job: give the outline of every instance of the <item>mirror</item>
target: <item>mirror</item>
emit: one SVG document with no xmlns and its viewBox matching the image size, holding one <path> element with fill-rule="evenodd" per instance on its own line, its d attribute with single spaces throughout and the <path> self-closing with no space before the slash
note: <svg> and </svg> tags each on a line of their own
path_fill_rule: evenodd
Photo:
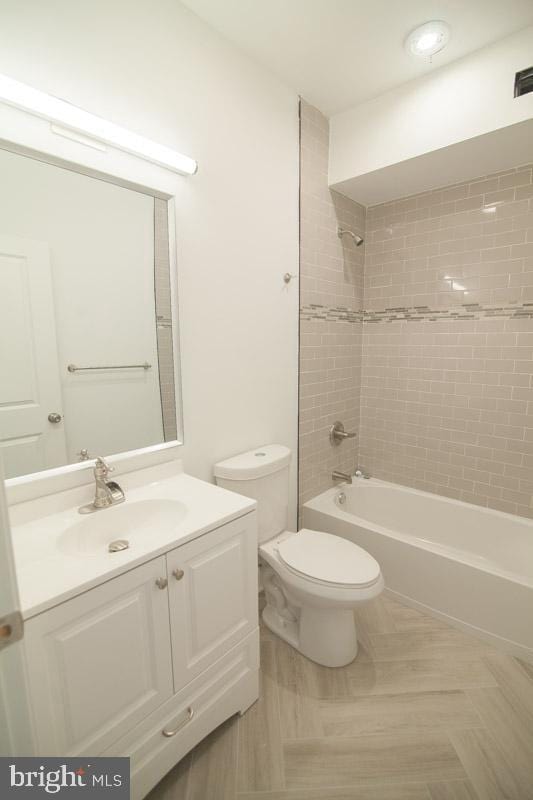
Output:
<svg viewBox="0 0 533 800">
<path fill-rule="evenodd" d="M 0 449 L 7 478 L 77 462 L 89 458 L 128 451 L 178 439 L 171 298 L 168 201 L 41 160 L 0 149 Z"/>
</svg>

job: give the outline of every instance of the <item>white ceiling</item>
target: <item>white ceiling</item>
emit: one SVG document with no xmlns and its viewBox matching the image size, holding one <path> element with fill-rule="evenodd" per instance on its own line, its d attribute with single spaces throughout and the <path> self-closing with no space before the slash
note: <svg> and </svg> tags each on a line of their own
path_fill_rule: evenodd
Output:
<svg viewBox="0 0 533 800">
<path fill-rule="evenodd" d="M 342 111 L 398 85 L 437 68 L 533 23 L 533 0 L 183 0 L 184 4 L 243 51 L 275 73 L 287 84 L 328 115 Z M 432 64 L 408 56 L 403 46 L 406 35 L 415 27 L 431 19 L 444 19 L 452 28 L 451 41 L 445 50 L 434 57 Z"/>
</svg>

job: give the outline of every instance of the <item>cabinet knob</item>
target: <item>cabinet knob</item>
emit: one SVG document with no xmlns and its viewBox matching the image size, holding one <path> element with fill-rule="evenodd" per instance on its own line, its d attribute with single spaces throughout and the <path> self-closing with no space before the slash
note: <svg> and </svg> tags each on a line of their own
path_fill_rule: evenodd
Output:
<svg viewBox="0 0 533 800">
<path fill-rule="evenodd" d="M 155 581 L 156 585 L 159 589 L 164 589 L 168 586 L 168 582 L 167 578 L 161 577 Z"/>
<path fill-rule="evenodd" d="M 184 576 L 184 572 L 182 569 L 176 568 L 172 573 L 176 580 L 181 580 Z"/>
</svg>

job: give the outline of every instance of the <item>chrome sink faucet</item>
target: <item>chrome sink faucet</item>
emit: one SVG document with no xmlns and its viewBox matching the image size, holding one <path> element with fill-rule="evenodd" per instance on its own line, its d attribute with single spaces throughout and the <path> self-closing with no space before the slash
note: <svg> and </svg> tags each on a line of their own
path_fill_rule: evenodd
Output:
<svg viewBox="0 0 533 800">
<path fill-rule="evenodd" d="M 103 458 L 97 457 L 94 467 L 95 489 L 95 494 L 93 502 L 80 508 L 79 513 L 84 514 L 91 513 L 125 501 L 125 497 L 124 492 L 117 482 L 107 480 L 109 473 L 114 471 L 114 468 L 108 465 Z"/>
</svg>

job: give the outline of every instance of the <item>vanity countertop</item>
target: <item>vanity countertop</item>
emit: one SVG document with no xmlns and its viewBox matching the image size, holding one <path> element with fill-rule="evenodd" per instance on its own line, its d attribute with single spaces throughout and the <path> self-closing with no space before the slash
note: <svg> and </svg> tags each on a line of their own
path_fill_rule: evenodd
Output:
<svg viewBox="0 0 533 800">
<path fill-rule="evenodd" d="M 80 515 L 77 508 L 92 501 L 94 494 L 93 483 L 11 506 L 10 515 L 19 594 L 23 617 L 27 619 L 51 607 L 139 565 L 255 509 L 255 501 L 185 474 L 178 460 L 124 474 L 116 478 L 127 496 L 124 503 L 86 515 Z M 130 539 L 130 548 L 117 552 L 109 553 L 107 544 L 114 539 Z"/>
</svg>

